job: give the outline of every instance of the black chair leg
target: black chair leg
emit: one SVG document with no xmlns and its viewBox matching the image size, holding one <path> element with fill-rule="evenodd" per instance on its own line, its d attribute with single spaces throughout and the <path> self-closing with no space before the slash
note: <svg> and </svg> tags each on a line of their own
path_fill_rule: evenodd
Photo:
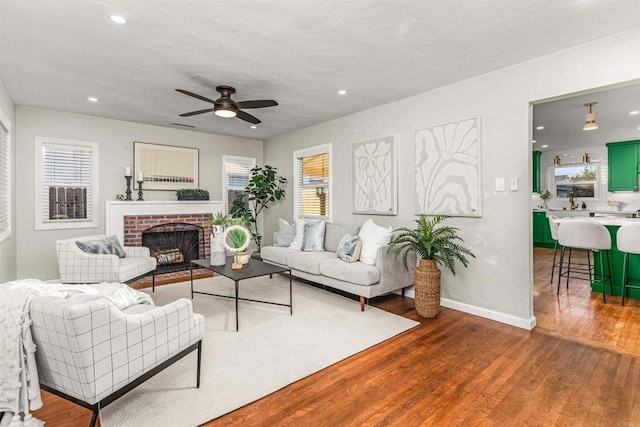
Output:
<svg viewBox="0 0 640 427">
<path fill-rule="evenodd" d="M 608 268 L 608 275 L 610 287 L 610 295 L 613 296 L 613 287 L 612 272 L 610 258 L 610 253 L 608 250 L 606 253 Z M 604 289 L 604 284 L 603 287 Z"/>
<path fill-rule="evenodd" d="M 564 259 L 565 249 L 564 245 L 561 249 L 560 255 L 560 259 L 559 272 L 557 284 L 557 294 L 559 294 L 561 278 L 562 276 L 562 271 Z"/>
<path fill-rule="evenodd" d="M 201 387 L 200 386 L 201 368 L 201 359 L 202 341 L 198 341 L 197 356 L 197 388 Z"/>
<path fill-rule="evenodd" d="M 556 265 L 556 256 L 558 248 L 557 245 L 557 240 L 554 244 L 554 254 L 552 267 L 552 271 L 550 279 L 550 283 L 554 282 L 553 281 L 554 272 Z"/>
<path fill-rule="evenodd" d="M 92 416 L 90 423 L 90 427 L 95 427 L 97 423 L 99 413 L 100 409 L 100 404 L 98 403 L 97 402 L 94 406 Z"/>
<path fill-rule="evenodd" d="M 569 248 L 569 254 L 567 271 L 566 286 L 567 290 L 569 286 L 569 282 L 571 269 L 571 267 L 572 249 L 573 248 Z"/>
<path fill-rule="evenodd" d="M 624 253 L 623 264 L 622 285 L 622 306 L 624 306 L 626 291 L 626 286 L 628 279 L 628 261 L 629 263 L 628 253 Z"/>
</svg>

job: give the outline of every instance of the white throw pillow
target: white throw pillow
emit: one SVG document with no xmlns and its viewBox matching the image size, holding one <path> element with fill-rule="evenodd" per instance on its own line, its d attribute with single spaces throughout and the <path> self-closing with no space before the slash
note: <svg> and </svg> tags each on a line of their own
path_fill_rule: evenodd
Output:
<svg viewBox="0 0 640 427">
<path fill-rule="evenodd" d="M 303 240 L 304 236 L 304 232 L 305 220 L 301 218 L 295 218 L 295 236 L 291 244 L 290 244 L 289 248 L 295 250 L 302 250 Z"/>
<path fill-rule="evenodd" d="M 362 242 L 362 246 L 360 256 L 360 261 L 370 265 L 374 265 L 379 248 L 386 245 L 390 242 L 392 231 L 392 227 L 382 227 L 375 224 L 372 219 L 368 219 L 360 229 L 359 236 Z"/>
</svg>

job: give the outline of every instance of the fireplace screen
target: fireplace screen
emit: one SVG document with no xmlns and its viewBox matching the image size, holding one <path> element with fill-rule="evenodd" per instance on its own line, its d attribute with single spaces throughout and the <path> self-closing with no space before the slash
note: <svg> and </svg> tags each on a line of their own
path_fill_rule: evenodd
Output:
<svg viewBox="0 0 640 427">
<path fill-rule="evenodd" d="M 142 232 L 142 246 L 149 247 L 151 254 L 158 260 L 156 273 L 176 271 L 189 269 L 190 261 L 202 258 L 204 258 L 204 228 L 193 224 L 183 223 L 167 223 L 148 228 Z"/>
</svg>

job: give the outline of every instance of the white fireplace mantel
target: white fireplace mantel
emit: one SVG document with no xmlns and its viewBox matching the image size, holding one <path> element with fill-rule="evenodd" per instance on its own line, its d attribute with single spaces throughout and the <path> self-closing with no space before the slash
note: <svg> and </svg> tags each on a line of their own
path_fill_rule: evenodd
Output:
<svg viewBox="0 0 640 427">
<path fill-rule="evenodd" d="M 155 215 L 185 214 L 216 213 L 223 210 L 223 201 L 106 201 L 105 229 L 107 235 L 111 235 L 115 234 L 121 242 L 124 242 L 124 216 Z"/>
</svg>

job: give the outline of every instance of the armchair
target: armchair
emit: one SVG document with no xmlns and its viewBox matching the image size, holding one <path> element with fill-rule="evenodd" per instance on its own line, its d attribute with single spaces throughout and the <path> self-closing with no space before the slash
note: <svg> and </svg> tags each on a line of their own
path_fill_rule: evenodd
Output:
<svg viewBox="0 0 640 427">
<path fill-rule="evenodd" d="M 60 278 L 63 283 L 87 283 L 116 282 L 127 283 L 156 269 L 157 260 L 151 256 L 149 249 L 145 247 L 124 247 L 126 257 L 121 258 L 116 255 L 102 254 L 93 254 L 82 251 L 77 245 L 77 241 L 97 240 L 106 238 L 106 235 L 94 235 L 56 241 L 56 248 Z"/>
<path fill-rule="evenodd" d="M 93 411 L 91 426 L 95 426 L 101 409 L 194 350 L 198 350 L 197 363 L 196 386 L 200 385 L 201 342 L 204 332 L 204 316 L 192 312 L 191 300 L 180 299 L 164 306 L 154 306 L 139 304 L 121 310 L 107 300 L 94 295 L 80 294 L 67 299 L 50 296 L 40 296 L 33 299 L 30 311 L 32 322 L 31 330 L 36 349 L 36 361 L 41 388 Z"/>
</svg>

